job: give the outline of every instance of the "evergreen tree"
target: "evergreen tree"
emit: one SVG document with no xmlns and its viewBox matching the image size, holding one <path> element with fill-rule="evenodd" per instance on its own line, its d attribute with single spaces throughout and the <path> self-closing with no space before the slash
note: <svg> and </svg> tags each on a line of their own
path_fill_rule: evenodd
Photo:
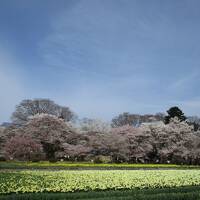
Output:
<svg viewBox="0 0 200 200">
<path fill-rule="evenodd" d="M 165 124 L 168 124 L 169 123 L 171 118 L 177 117 L 180 121 L 185 121 L 186 119 L 185 115 L 184 114 L 181 109 L 180 109 L 176 106 L 174 107 L 172 107 L 167 111 L 168 115 L 166 116 L 164 122 L 165 120 Z"/>
</svg>

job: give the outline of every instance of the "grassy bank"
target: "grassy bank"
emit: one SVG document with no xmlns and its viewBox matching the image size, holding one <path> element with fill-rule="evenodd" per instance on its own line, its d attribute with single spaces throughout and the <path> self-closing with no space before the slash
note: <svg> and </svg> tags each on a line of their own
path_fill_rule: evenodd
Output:
<svg viewBox="0 0 200 200">
<path fill-rule="evenodd" d="M 200 166 L 192 165 L 185 165 L 167 164 L 129 164 L 125 163 L 119 164 L 99 164 L 91 163 L 71 162 L 57 162 L 53 163 L 44 161 L 46 162 L 0 162 L 0 169 L 200 169 Z"/>
</svg>

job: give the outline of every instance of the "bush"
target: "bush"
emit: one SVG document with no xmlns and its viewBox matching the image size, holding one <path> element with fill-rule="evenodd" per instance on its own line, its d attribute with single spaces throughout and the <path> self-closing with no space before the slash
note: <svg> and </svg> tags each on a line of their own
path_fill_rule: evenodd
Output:
<svg viewBox="0 0 200 200">
<path fill-rule="evenodd" d="M 106 156 L 100 155 L 98 157 L 97 155 L 94 159 L 94 163 L 111 163 L 112 162 L 112 158 L 110 156 Z"/>
<path fill-rule="evenodd" d="M 0 161 L 6 161 L 6 158 L 2 155 L 0 155 Z"/>
</svg>

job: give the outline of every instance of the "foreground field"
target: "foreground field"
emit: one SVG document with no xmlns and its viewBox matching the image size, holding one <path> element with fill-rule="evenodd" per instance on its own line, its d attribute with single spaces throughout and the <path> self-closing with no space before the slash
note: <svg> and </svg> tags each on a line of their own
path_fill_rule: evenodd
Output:
<svg viewBox="0 0 200 200">
<path fill-rule="evenodd" d="M 199 200 L 200 198 L 200 192 L 199 194 L 200 187 L 196 186 L 191 186 L 187 187 L 165 188 L 159 189 L 134 189 L 130 190 L 104 191 L 97 191 L 99 192 L 93 191 L 86 192 L 64 193 L 38 193 L 18 194 L 4 195 L 0 196 L 0 200 L 76 200 L 74 199 L 81 200 L 135 200 Z"/>
<path fill-rule="evenodd" d="M 99 170 L 67 171 L 28 171 L 2 171 L 0 174 L 0 194 L 18 193 L 35 192 L 64 192 L 87 191 L 116 190 L 127 189 L 133 189 L 137 188 L 141 189 L 148 188 L 164 188 L 188 186 L 196 186 L 200 185 L 200 170 L 131 170 L 112 170 L 108 171 L 104 170 L 98 171 Z"/>
</svg>

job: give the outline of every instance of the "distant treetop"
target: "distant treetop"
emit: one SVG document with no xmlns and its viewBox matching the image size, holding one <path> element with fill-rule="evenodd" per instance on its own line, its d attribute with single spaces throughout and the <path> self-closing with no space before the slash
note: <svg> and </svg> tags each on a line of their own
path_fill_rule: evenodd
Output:
<svg viewBox="0 0 200 200">
<path fill-rule="evenodd" d="M 171 119 L 176 117 L 177 118 L 179 119 L 177 120 L 184 121 L 187 119 L 185 115 L 184 114 L 181 109 L 176 106 L 173 106 L 175 107 L 171 107 L 167 112 L 168 114 L 169 115 L 165 116 L 165 124 L 169 124 Z"/>
<path fill-rule="evenodd" d="M 74 114 L 68 107 L 61 106 L 57 104 L 53 101 L 48 99 L 36 99 L 32 100 L 26 99 L 28 100 L 22 100 L 20 104 L 16 106 L 16 109 L 12 115 L 11 120 L 12 118 L 13 123 L 18 124 L 25 124 L 29 119 L 31 117 L 37 114 L 48 114 L 56 116 L 59 118 L 61 118 L 66 121 L 69 121 L 73 119 L 75 115 Z"/>
<path fill-rule="evenodd" d="M 127 112 L 123 112 L 125 113 L 120 114 L 114 118 L 112 120 L 111 126 L 114 127 L 118 127 L 126 125 L 128 125 L 136 127 L 140 125 L 140 124 L 145 122 L 145 123 L 149 122 L 164 121 L 164 119 L 165 115 L 162 113 L 150 114 L 141 115 L 139 114 L 131 114 Z"/>
</svg>

